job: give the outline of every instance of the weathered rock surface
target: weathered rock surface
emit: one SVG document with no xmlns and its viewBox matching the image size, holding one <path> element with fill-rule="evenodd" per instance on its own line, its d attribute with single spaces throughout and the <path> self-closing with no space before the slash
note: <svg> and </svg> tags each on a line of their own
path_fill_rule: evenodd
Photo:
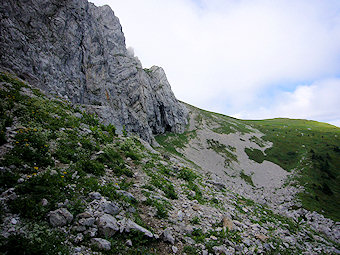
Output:
<svg viewBox="0 0 340 255">
<path fill-rule="evenodd" d="M 104 239 L 100 238 L 93 238 L 92 240 L 91 238 L 91 243 L 96 246 L 98 246 L 96 247 L 102 250 L 110 250 L 111 248 L 111 243 L 108 241 Z"/>
<path fill-rule="evenodd" d="M 125 38 L 119 20 L 108 6 L 97 7 L 93 4 L 83 0 L 60 1 L 30 0 L 26 1 L 2 1 L 0 7 L 0 22 L 1 26 L 0 47 L 0 67 L 14 71 L 21 77 L 35 84 L 46 91 L 68 99 L 72 102 L 88 105 L 89 110 L 98 113 L 105 123 L 113 123 L 120 130 L 125 126 L 127 131 L 136 132 L 144 139 L 148 141 L 152 140 L 151 134 L 162 133 L 166 131 L 182 132 L 187 121 L 187 111 L 185 106 L 178 102 L 172 91 L 162 68 L 154 66 L 144 70 L 139 60 L 126 49 Z"/>
<path fill-rule="evenodd" d="M 164 241 L 168 242 L 172 244 L 174 244 L 175 240 L 175 239 L 172 234 L 172 232 L 170 228 L 166 228 L 168 229 L 165 229 L 163 233 L 163 237 Z"/>
<path fill-rule="evenodd" d="M 73 220 L 73 216 L 67 209 L 63 208 L 59 208 L 59 209 L 50 212 L 49 215 L 49 219 L 50 223 L 53 227 L 62 226 L 63 226 L 69 223 Z"/>
<path fill-rule="evenodd" d="M 114 217 L 108 214 L 104 214 L 98 219 L 97 223 L 99 231 L 103 236 L 109 237 L 113 236 L 119 229 L 119 225 L 118 227 L 117 221 Z"/>
<path fill-rule="evenodd" d="M 120 224 L 120 231 L 121 233 L 125 231 L 125 232 L 129 232 L 132 230 L 138 231 L 144 233 L 144 235 L 151 238 L 155 236 L 150 232 L 150 231 L 139 225 L 130 219 L 127 219 L 125 218 L 121 220 L 119 224 Z"/>
</svg>

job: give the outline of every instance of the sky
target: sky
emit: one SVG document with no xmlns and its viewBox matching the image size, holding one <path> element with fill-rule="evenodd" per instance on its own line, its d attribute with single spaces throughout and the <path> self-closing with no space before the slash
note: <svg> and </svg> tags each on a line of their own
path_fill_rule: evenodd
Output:
<svg viewBox="0 0 340 255">
<path fill-rule="evenodd" d="M 127 46 L 132 48 L 144 67 L 148 68 L 155 64 L 164 68 L 173 91 L 178 99 L 203 109 L 221 113 L 241 119 L 260 119 L 281 117 L 309 119 L 331 123 L 340 127 L 340 0 L 155 0 L 89 0 L 98 6 L 108 4 L 120 20 L 126 39 Z"/>
</svg>

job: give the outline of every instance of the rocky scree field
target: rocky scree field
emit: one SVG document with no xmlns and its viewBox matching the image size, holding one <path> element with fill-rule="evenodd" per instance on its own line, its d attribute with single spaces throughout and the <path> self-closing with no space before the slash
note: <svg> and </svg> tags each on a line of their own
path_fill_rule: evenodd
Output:
<svg viewBox="0 0 340 255">
<path fill-rule="evenodd" d="M 0 251 L 4 254 L 290 254 L 339 253 L 339 230 L 334 222 L 305 211 L 304 217 L 280 214 L 256 197 L 250 199 L 246 186 L 255 187 L 259 185 L 245 169 L 238 178 L 228 177 L 243 182 L 244 190 L 237 190 L 240 186 L 226 182 L 216 174 L 206 172 L 201 161 L 190 161 L 186 147 L 190 141 L 200 138 L 198 126 L 204 130 L 211 123 L 202 116 L 193 114 L 185 134 L 161 136 L 156 139 L 165 146 L 154 149 L 147 143 L 123 130 L 123 135 L 117 135 L 114 126 L 101 124 L 95 116 L 86 112 L 81 105 L 72 105 L 69 101 L 46 94 L 10 73 L 0 73 L 1 114 L 0 181 L 0 214 L 1 220 Z M 220 140 L 210 137 L 205 147 L 218 154 L 226 171 L 239 161 L 238 146 L 226 145 Z M 270 146 L 257 135 L 248 139 Z M 314 217 L 322 222 L 318 225 L 309 224 Z M 241 124 L 244 130 L 255 130 L 247 124 Z M 236 171 L 223 174 L 234 175 Z"/>
</svg>

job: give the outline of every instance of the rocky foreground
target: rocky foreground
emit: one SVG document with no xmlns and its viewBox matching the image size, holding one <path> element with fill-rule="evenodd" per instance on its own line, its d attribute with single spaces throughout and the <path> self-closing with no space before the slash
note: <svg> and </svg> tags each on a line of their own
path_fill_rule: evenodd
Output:
<svg viewBox="0 0 340 255">
<path fill-rule="evenodd" d="M 95 116 L 89 114 L 79 105 L 71 105 L 67 100 L 55 99 L 8 73 L 1 73 L 1 108 L 6 119 L 1 138 L 1 252 L 5 254 L 46 254 L 267 254 L 339 254 L 339 225 L 315 213 L 287 214 L 284 206 L 279 210 L 250 199 L 247 192 L 241 193 L 231 189 L 229 183 L 219 182 L 212 174 L 202 172 L 201 168 L 187 162 L 176 154 L 166 153 L 161 148 L 155 149 L 145 142 L 127 133 L 116 135 L 113 125 L 106 126 L 99 123 Z"/>
</svg>

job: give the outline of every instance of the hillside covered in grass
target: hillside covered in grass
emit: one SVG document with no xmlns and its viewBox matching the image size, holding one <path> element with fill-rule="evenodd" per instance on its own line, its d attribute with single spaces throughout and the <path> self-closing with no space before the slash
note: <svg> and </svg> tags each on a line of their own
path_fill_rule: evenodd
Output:
<svg viewBox="0 0 340 255">
<path fill-rule="evenodd" d="M 340 128 L 324 123 L 314 121 L 287 119 L 270 119 L 272 120 L 250 121 L 244 121 L 265 134 L 262 139 L 272 142 L 273 146 L 262 153 L 258 150 L 254 150 L 247 152 L 251 159 L 258 160 L 269 160 L 279 165 L 287 171 L 296 171 L 298 183 L 306 189 L 298 195 L 301 200 L 304 207 L 311 211 L 317 211 L 337 221 L 340 221 Z"/>
</svg>

